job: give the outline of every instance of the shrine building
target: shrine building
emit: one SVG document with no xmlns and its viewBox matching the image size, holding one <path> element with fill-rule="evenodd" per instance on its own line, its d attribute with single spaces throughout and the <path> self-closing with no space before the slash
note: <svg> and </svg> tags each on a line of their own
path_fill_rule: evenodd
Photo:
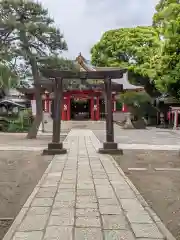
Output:
<svg viewBox="0 0 180 240">
<path fill-rule="evenodd" d="M 104 93 L 104 82 L 100 80 L 93 80 L 90 79 L 86 80 L 72 80 L 64 84 L 63 95 L 62 118 L 63 121 L 76 120 L 88 120 L 97 121 L 105 118 L 105 105 L 103 91 Z M 126 72 L 121 79 L 112 79 L 112 90 L 113 112 L 120 111 L 127 112 L 127 107 L 123 104 L 122 108 L 118 108 L 118 96 L 121 92 L 128 91 L 141 91 L 145 90 L 141 87 L 130 84 L 128 80 L 128 73 Z M 53 100 L 54 96 L 51 90 L 43 86 L 42 92 L 43 110 L 48 113 L 53 115 Z M 76 58 L 76 63 L 77 63 L 81 71 L 89 71 L 104 70 L 113 69 L 115 68 L 96 67 L 92 66 L 81 54 Z M 34 94 L 35 90 L 34 87 L 29 88 L 23 87 L 19 87 L 18 90 L 22 93 L 29 99 L 33 102 L 34 101 Z"/>
</svg>

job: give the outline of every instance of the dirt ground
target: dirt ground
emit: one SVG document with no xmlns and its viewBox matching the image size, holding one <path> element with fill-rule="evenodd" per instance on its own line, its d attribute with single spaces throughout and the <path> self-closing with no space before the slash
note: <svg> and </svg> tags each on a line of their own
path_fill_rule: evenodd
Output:
<svg viewBox="0 0 180 240">
<path fill-rule="evenodd" d="M 134 150 L 124 151 L 124 155 L 115 157 L 116 160 L 125 173 L 130 179 L 148 203 L 161 219 L 177 240 L 180 240 L 180 156 L 178 156 L 178 152 L 172 151 L 156 151 Z M 176 171 L 169 170 L 165 171 L 157 171 L 153 168 L 176 168 Z M 130 170 L 127 168 L 148 168 L 144 171 Z"/>
<path fill-rule="evenodd" d="M 28 139 L 26 138 L 26 134 L 6 134 L 1 134 L 0 132 L 0 146 L 6 146 L 7 144 L 11 146 L 19 146 L 36 147 L 47 147 L 47 144 L 52 141 L 52 136 L 50 135 L 43 135 L 37 136 L 37 139 Z M 61 136 L 61 140 L 62 142 L 67 135 L 67 133 Z"/>
<path fill-rule="evenodd" d="M 26 139 L 26 134 L 6 134 L 0 133 L 0 146 L 3 151 L 0 151 L 0 240 L 1 240 L 24 204 L 38 182 L 45 171 L 49 163 L 52 159 L 52 156 L 41 156 L 42 151 L 17 151 L 6 151 L 8 146 L 14 147 L 19 149 L 22 145 L 23 148 L 30 147 L 34 148 L 38 147 L 42 148 L 46 148 L 49 142 L 51 142 L 52 136 L 45 135 L 41 135 L 36 138 L 38 139 Z M 64 133 L 61 137 L 61 141 L 63 141 L 68 133 Z"/>
<path fill-rule="evenodd" d="M 1 151 L 0 154 L 0 219 L 1 217 L 0 224 L 0 239 L 2 239 L 12 222 L 11 218 L 14 219 L 24 204 L 43 174 L 52 158 L 51 156 L 41 156 L 41 152 L 34 152 L 6 151 Z M 6 221 L 2 219 L 7 218 Z"/>
</svg>

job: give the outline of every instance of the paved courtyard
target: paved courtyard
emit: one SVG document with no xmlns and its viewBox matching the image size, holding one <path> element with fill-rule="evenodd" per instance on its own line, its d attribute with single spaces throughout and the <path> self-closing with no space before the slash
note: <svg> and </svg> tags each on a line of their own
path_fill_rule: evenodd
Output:
<svg viewBox="0 0 180 240">
<path fill-rule="evenodd" d="M 86 130 L 74 129 L 68 135 L 64 144 L 69 150 L 67 155 L 55 156 L 40 181 L 37 185 L 4 238 L 4 240 L 65 240 L 115 240 L 122 239 L 126 240 L 145 239 L 174 239 L 157 216 L 149 207 L 137 190 L 110 156 L 100 155 L 96 151 L 100 144 L 98 140 L 91 130 Z"/>
<path fill-rule="evenodd" d="M 114 126 L 115 140 L 117 142 L 122 145 L 131 144 L 158 145 L 180 145 L 180 132 L 175 130 L 167 129 L 149 128 L 145 129 L 135 129 L 131 130 L 123 129 L 115 124 Z M 96 135 L 102 142 L 105 141 L 105 132 L 102 130 L 93 130 Z"/>
<path fill-rule="evenodd" d="M 132 149 L 167 150 L 180 150 L 180 130 L 164 129 L 159 129 L 154 127 L 150 127 L 146 129 L 142 129 L 125 130 L 116 124 L 114 124 L 114 129 L 115 141 L 119 144 L 119 148 L 126 149 Z M 62 134 L 69 132 L 72 129 L 88 129 L 92 130 L 97 137 L 101 141 L 99 142 L 104 142 L 106 138 L 105 131 L 106 126 L 104 121 L 93 122 L 93 121 L 66 121 L 62 123 Z M 45 125 L 45 129 L 48 134 L 52 134 L 52 119 Z"/>
</svg>

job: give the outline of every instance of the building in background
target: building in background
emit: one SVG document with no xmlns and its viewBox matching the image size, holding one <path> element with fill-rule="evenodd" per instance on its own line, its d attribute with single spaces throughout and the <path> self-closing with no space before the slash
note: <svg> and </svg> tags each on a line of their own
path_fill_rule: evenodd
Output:
<svg viewBox="0 0 180 240">
<path fill-rule="evenodd" d="M 72 80 L 65 85 L 63 95 L 62 120 L 67 121 L 71 120 L 90 119 L 94 121 L 97 121 L 104 118 L 105 116 L 104 88 L 103 80 L 93 80 L 89 79 L 87 80 Z M 118 105 L 118 96 L 121 92 L 126 91 L 143 91 L 143 87 L 135 86 L 129 83 L 128 78 L 128 73 L 125 73 L 122 78 L 114 80 L 112 78 L 112 90 L 113 112 L 120 111 L 126 112 L 128 110 L 124 104 L 122 107 Z M 44 87 L 42 89 L 42 99 L 43 103 L 44 111 L 49 113 L 53 115 L 53 95 L 52 90 Z M 112 68 L 97 68 L 93 66 L 80 54 L 76 59 L 76 64 L 78 64 L 80 68 L 80 71 L 95 71 L 100 69 L 104 70 L 114 69 Z M 34 86 L 27 86 L 23 85 L 17 89 L 27 97 L 27 99 L 31 100 L 34 106 Z"/>
</svg>

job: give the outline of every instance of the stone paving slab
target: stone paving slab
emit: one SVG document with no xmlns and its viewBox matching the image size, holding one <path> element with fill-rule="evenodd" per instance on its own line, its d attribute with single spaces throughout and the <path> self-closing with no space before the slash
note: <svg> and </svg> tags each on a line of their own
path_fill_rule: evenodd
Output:
<svg viewBox="0 0 180 240">
<path fill-rule="evenodd" d="M 3 240 L 95 240 L 116 240 L 121 239 L 126 240 L 144 239 L 148 240 L 153 239 L 162 239 L 175 240 L 153 211 L 148 206 L 142 197 L 112 158 L 111 156 L 98 154 L 97 149 L 100 145 L 98 140 L 91 130 L 78 130 L 71 130 L 66 139 L 64 144 L 68 151 L 67 155 L 55 156 L 46 171 L 9 230 Z"/>
</svg>

